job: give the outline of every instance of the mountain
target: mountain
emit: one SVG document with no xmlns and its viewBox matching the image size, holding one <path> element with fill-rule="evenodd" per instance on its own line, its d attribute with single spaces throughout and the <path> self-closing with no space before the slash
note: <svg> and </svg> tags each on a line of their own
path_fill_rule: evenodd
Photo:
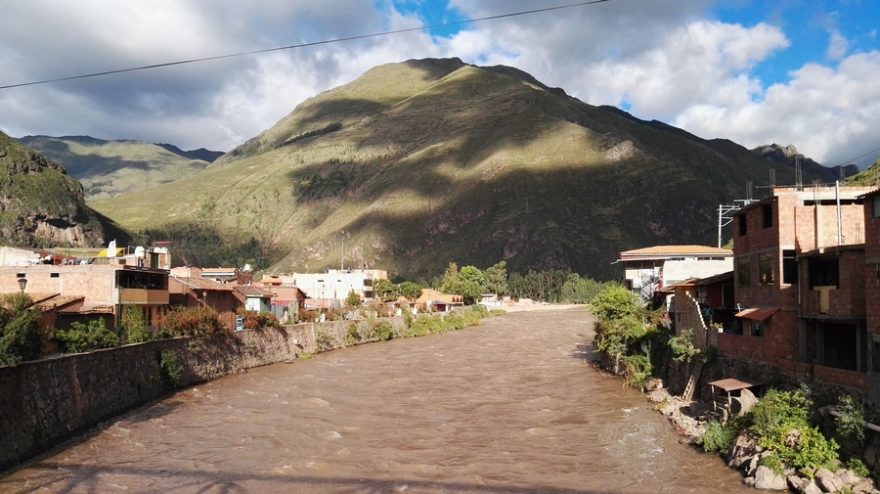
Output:
<svg viewBox="0 0 880 494">
<path fill-rule="evenodd" d="M 794 183 L 793 168 L 767 160 L 728 140 L 705 140 L 659 121 L 642 121 L 617 108 L 590 106 L 512 67 L 474 67 L 457 59 L 415 60 L 373 68 L 352 82 L 307 99 L 274 126 L 218 159 L 212 166 L 192 176 L 148 190 L 93 202 L 93 206 L 132 230 L 151 230 L 155 235 L 185 241 L 196 236 L 205 240 L 184 256 L 196 263 L 222 237 L 225 243 L 275 261 L 274 271 L 315 270 L 339 265 L 344 241 L 345 265 L 387 268 L 395 276 L 424 280 L 440 273 L 450 260 L 485 267 L 503 258 L 511 271 L 565 267 L 596 278 L 619 277 L 619 268 L 612 265 L 619 250 L 664 243 L 716 243 L 718 204 L 746 197 L 746 183 L 767 184 L 770 169 L 775 169 L 777 183 Z M 805 171 L 808 180 L 818 177 Z"/>
<path fill-rule="evenodd" d="M 855 185 L 871 185 L 880 186 L 880 160 L 877 160 L 867 168 L 859 173 L 847 179 L 848 184 Z"/>
<path fill-rule="evenodd" d="M 807 157 L 800 153 L 793 145 L 783 146 L 773 143 L 773 144 L 760 146 L 753 149 L 752 152 L 759 156 L 780 164 L 788 166 L 794 169 L 798 160 L 799 160 L 803 170 L 817 176 L 822 183 L 833 183 L 838 180 L 843 180 L 860 172 L 856 165 L 852 164 L 840 166 L 826 167 Z"/>
<path fill-rule="evenodd" d="M 62 246 L 85 247 L 102 245 L 113 237 L 123 241 L 130 237 L 108 219 L 87 207 L 84 202 L 82 185 L 66 175 L 64 168 L 17 142 L 6 134 L 0 133 L 0 241 L 7 244 L 30 246 Z"/>
<path fill-rule="evenodd" d="M 190 151 L 183 151 L 171 144 L 153 144 L 131 140 L 108 141 L 85 136 L 65 136 L 61 137 L 39 136 L 24 136 L 19 142 L 42 153 L 63 166 L 71 176 L 81 181 L 88 199 L 108 197 L 149 188 L 163 183 L 167 183 L 193 174 L 205 168 L 222 153 L 201 149 Z"/>
</svg>

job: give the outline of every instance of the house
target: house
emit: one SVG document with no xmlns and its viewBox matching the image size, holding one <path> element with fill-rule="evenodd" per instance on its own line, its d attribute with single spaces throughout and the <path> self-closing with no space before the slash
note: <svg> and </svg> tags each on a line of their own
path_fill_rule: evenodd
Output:
<svg viewBox="0 0 880 494">
<path fill-rule="evenodd" d="M 235 314 L 244 303 L 236 293 L 233 285 L 225 284 L 197 276 L 178 276 L 172 275 L 169 280 L 170 304 L 177 306 L 192 307 L 208 307 L 216 311 L 223 326 L 231 330 L 235 330 Z M 199 272 L 191 268 L 181 269 L 175 268 L 171 273 L 184 274 L 196 274 Z"/>
<path fill-rule="evenodd" d="M 123 305 L 132 305 L 142 308 L 149 327 L 156 327 L 160 320 L 162 308 L 169 303 L 168 274 L 165 270 L 119 264 L 88 264 L 84 265 L 40 265 L 9 267 L 0 267 L 0 293 L 24 292 L 34 297 L 46 294 L 54 294 L 61 297 L 82 297 L 81 304 L 63 304 L 59 311 L 65 321 L 100 317 L 106 320 L 108 328 L 116 328 Z"/>
<path fill-rule="evenodd" d="M 863 198 L 864 203 L 865 247 L 865 263 L 863 267 L 864 279 L 865 323 L 865 356 L 868 379 L 869 395 L 875 403 L 880 402 L 880 189 L 867 193 Z"/>
<path fill-rule="evenodd" d="M 803 190 L 793 187 L 774 187 L 769 197 L 747 206 L 736 213 L 734 221 L 734 278 L 739 330 L 718 335 L 718 349 L 726 355 L 772 366 L 787 375 L 800 378 L 811 377 L 820 382 L 866 391 L 868 387 L 867 370 L 870 366 L 867 356 L 866 293 L 864 271 L 866 252 L 866 214 L 864 194 L 871 192 L 871 187 L 828 187 L 817 186 Z"/>
<path fill-rule="evenodd" d="M 243 300 L 245 310 L 257 312 L 270 312 L 272 309 L 272 301 L 273 293 L 269 290 L 254 286 L 239 286 L 233 287 L 240 300 Z"/>
<path fill-rule="evenodd" d="M 736 332 L 738 327 L 738 322 L 734 316 L 736 312 L 733 288 L 733 271 L 702 279 L 693 278 L 667 286 L 663 291 L 674 295 L 669 312 L 674 331 L 679 336 L 683 330 L 690 329 L 693 333 L 693 343 L 699 348 L 704 350 L 710 346 L 716 346 L 717 334 L 720 331 Z"/>
<path fill-rule="evenodd" d="M 276 317 L 283 322 L 296 321 L 300 309 L 305 308 L 306 298 L 306 294 L 296 286 L 267 285 L 263 284 L 263 288 L 271 293 L 271 310 Z"/>
<path fill-rule="evenodd" d="M 458 295 L 446 294 L 434 289 L 428 288 L 424 288 L 415 303 L 416 307 L 427 312 L 448 312 L 456 307 L 460 307 L 464 305 L 463 298 Z"/>
<path fill-rule="evenodd" d="M 5 266 L 25 266 L 39 263 L 41 256 L 35 251 L 28 249 L 24 249 L 6 246 L 2 246 L 0 249 L 0 265 Z"/>
<path fill-rule="evenodd" d="M 217 267 L 215 268 L 201 268 L 201 277 L 223 283 L 238 283 L 239 273 L 238 268 L 232 267 Z"/>
<path fill-rule="evenodd" d="M 373 285 L 374 280 L 387 279 L 387 272 L 383 270 L 351 269 L 340 270 L 331 269 L 324 273 L 295 273 L 291 275 L 283 275 L 279 277 L 285 286 L 295 286 L 305 292 L 310 299 L 314 300 L 314 307 L 340 307 L 350 292 L 354 291 L 365 301 L 370 301 L 374 298 Z"/>
<path fill-rule="evenodd" d="M 730 271 L 733 267 L 733 252 L 727 249 L 698 245 L 662 245 L 619 252 L 617 262 L 624 266 L 624 284 L 641 298 L 643 302 L 654 300 L 657 293 L 665 286 L 693 278 L 704 278 Z"/>
</svg>

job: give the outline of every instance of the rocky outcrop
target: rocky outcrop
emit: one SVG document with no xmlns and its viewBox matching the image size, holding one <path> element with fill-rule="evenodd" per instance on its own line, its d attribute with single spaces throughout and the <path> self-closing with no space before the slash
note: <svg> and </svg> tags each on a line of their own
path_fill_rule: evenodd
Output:
<svg viewBox="0 0 880 494">
<path fill-rule="evenodd" d="M 123 241 L 128 237 L 85 205 L 82 185 L 66 175 L 64 168 L 41 155 L 23 146 L 4 134 L 0 133 L 0 243 L 31 246 L 49 246 L 53 245 L 79 247 L 103 245 L 109 233 Z"/>
</svg>

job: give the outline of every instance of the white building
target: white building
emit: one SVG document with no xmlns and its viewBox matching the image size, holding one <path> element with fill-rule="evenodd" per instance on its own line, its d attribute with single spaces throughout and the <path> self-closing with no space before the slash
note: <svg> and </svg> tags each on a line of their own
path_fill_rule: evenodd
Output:
<svg viewBox="0 0 880 494">
<path fill-rule="evenodd" d="M 692 278 L 706 278 L 733 270 L 733 252 L 727 249 L 698 245 L 663 245 L 619 252 L 617 263 L 623 264 L 625 272 L 624 277 L 624 284 L 644 301 L 650 301 L 655 293 L 665 286 Z"/>
<path fill-rule="evenodd" d="M 279 277 L 284 286 L 295 286 L 302 290 L 308 298 L 313 299 L 343 301 L 351 291 L 355 292 L 364 300 L 372 300 L 374 296 L 373 287 L 374 280 L 387 279 L 387 272 L 383 270 L 365 270 L 361 269 L 341 270 L 331 269 L 324 273 L 295 273 L 291 275 L 283 275 Z"/>
</svg>

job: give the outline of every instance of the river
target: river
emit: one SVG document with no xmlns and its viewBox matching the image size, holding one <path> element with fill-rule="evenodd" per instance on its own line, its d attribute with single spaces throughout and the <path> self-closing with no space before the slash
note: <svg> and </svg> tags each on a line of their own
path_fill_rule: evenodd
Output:
<svg viewBox="0 0 880 494">
<path fill-rule="evenodd" d="M 264 367 L 194 387 L 125 416 L 0 478 L 1 492 L 45 492 L 232 493 L 255 492 L 328 493 L 601 493 L 677 493 L 752 492 L 721 460 L 680 443 L 672 428 L 638 393 L 584 362 L 585 346 L 592 336 L 592 319 L 584 309 L 510 313 L 459 332 L 373 344 L 326 353 L 307 360 Z"/>
</svg>

